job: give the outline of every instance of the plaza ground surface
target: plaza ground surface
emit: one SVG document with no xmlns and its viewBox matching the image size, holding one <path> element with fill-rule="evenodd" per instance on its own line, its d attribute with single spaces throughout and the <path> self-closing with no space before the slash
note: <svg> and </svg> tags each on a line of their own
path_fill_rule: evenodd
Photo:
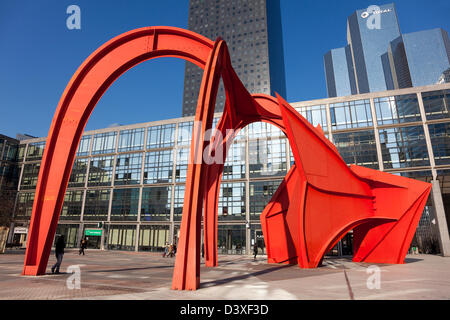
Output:
<svg viewBox="0 0 450 320">
<path fill-rule="evenodd" d="M 355 263 L 349 258 L 326 258 L 322 267 L 314 269 L 302 269 L 294 265 L 267 264 L 264 256 L 259 256 L 255 262 L 250 256 L 219 256 L 219 266 L 214 268 L 201 267 L 201 288 L 196 291 L 175 291 L 170 289 L 175 258 L 164 258 L 158 253 L 127 252 L 88 250 L 85 256 L 79 256 L 77 251 L 67 250 L 61 268 L 62 274 L 51 274 L 50 267 L 56 261 L 53 252 L 50 257 L 47 274 L 39 277 L 20 276 L 25 252 L 11 251 L 0 255 L 0 300 L 49 299 L 93 299 L 172 300 L 205 300 L 209 299 L 222 300 L 264 300 L 269 299 L 286 300 L 309 299 L 382 299 L 450 299 L 450 258 L 430 255 L 408 255 L 404 265 L 392 265 L 378 264 L 380 272 L 380 287 L 369 289 L 367 283 L 374 274 L 368 273 L 368 268 L 374 264 Z M 80 289 L 69 289 L 67 282 L 72 273 L 66 273 L 68 267 L 78 265 L 80 271 Z M 372 287 L 377 283 L 369 281 Z"/>
</svg>

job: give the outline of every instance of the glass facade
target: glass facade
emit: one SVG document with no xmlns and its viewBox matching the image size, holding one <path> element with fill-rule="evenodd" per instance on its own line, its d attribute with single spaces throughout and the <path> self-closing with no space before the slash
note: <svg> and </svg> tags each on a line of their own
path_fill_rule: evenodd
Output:
<svg viewBox="0 0 450 320">
<path fill-rule="evenodd" d="M 373 130 L 365 130 L 361 131 L 340 133 L 333 134 L 333 139 L 340 155 L 347 164 L 354 164 L 375 169 L 379 169 L 375 137 Z"/>
<path fill-rule="evenodd" d="M 111 215 L 110 217 L 111 221 L 137 221 L 139 201 L 139 188 L 128 188 L 124 189 L 114 189 L 113 194 L 111 211 Z"/>
<path fill-rule="evenodd" d="M 169 225 L 141 225 L 139 232 L 139 251 L 161 252 L 165 250 L 164 249 L 165 244 L 170 242 L 169 237 L 170 230 L 169 229 Z"/>
<path fill-rule="evenodd" d="M 425 30 L 404 34 L 390 43 L 390 47 L 401 48 L 401 50 L 391 49 L 389 52 L 392 56 L 391 60 L 395 61 L 393 69 L 395 74 L 393 79 L 399 79 L 395 86 L 397 88 L 404 88 L 412 86 L 423 86 L 437 83 L 444 71 L 450 68 L 450 43 L 448 33 L 444 30 L 440 28 Z M 407 81 L 401 81 L 405 79 L 406 77 Z"/>
<path fill-rule="evenodd" d="M 170 219 L 171 204 L 172 194 L 172 186 L 164 186 L 158 187 L 147 187 L 143 188 L 142 193 L 142 203 L 140 221 L 169 221 Z"/>
<path fill-rule="evenodd" d="M 445 82 L 445 75 L 450 69 L 450 41 L 447 31 L 440 28 L 409 33 L 401 34 L 395 4 L 391 3 L 383 5 L 370 5 L 366 8 L 357 10 L 347 18 L 347 46 L 328 51 L 324 56 L 325 77 L 327 88 L 328 97 L 348 96 L 349 95 L 431 85 Z"/>
<path fill-rule="evenodd" d="M 173 165 L 173 150 L 162 150 L 158 151 L 153 151 L 146 153 L 143 181 L 144 184 L 163 183 L 167 183 L 172 181 Z"/>
<path fill-rule="evenodd" d="M 175 124 L 169 124 L 167 125 L 153 126 L 148 128 L 147 133 L 147 148 L 162 148 L 171 147 L 174 145 L 175 131 Z"/>
<path fill-rule="evenodd" d="M 96 157 L 91 158 L 88 179 L 88 186 L 107 186 L 111 185 L 112 181 L 114 162 L 114 156 L 102 156 Z"/>
<path fill-rule="evenodd" d="M 345 129 L 355 128 L 368 127 L 373 125 L 369 99 L 368 100 L 351 101 L 340 103 L 331 104 L 330 107 L 331 122 L 332 130 L 336 130 Z"/>
<path fill-rule="evenodd" d="M 386 53 L 389 42 L 400 36 L 400 30 L 396 10 L 394 4 L 379 5 L 379 10 L 369 10 L 369 8 L 358 10 L 348 17 L 347 24 L 347 35 L 348 43 L 352 48 L 352 50 L 358 93 L 378 92 L 389 89 L 386 83 L 386 69 L 383 65 L 382 55 Z M 373 20 L 378 21 L 378 25 L 373 26 Z"/>
<path fill-rule="evenodd" d="M 449 112 L 450 108 L 450 90 L 441 90 L 437 91 L 426 92 L 422 93 L 422 97 L 426 116 L 427 120 L 441 119 L 450 118 Z"/>
<path fill-rule="evenodd" d="M 144 141 L 145 135 L 144 137 L 145 130 L 144 128 L 140 128 L 138 129 L 126 130 L 120 131 L 119 139 L 118 152 L 126 152 L 138 150 L 142 150 L 144 145 Z"/>
<path fill-rule="evenodd" d="M 71 174 L 69 180 L 69 187 L 84 187 L 85 185 L 87 173 L 88 168 L 89 160 L 88 158 L 78 158 L 76 159 L 75 159 Z"/>
<path fill-rule="evenodd" d="M 421 117 L 419 108 L 418 99 L 416 94 L 406 95 L 389 97 L 375 98 L 374 101 L 377 118 L 378 125 L 399 124 L 399 123 L 414 122 L 421 121 Z"/>
<path fill-rule="evenodd" d="M 157 123 L 148 123 L 88 132 L 82 137 L 73 166 L 59 221 L 61 232 L 72 233 L 76 229 L 79 237 L 86 228 L 95 228 L 98 222 L 103 222 L 103 245 L 105 249 L 155 251 L 162 251 L 165 243 L 176 241 L 183 211 L 185 187 L 193 124 L 192 119 L 180 118 Z M 450 214 L 450 120 L 448 116 L 449 86 L 444 84 L 424 90 L 388 92 L 371 96 L 327 99 L 292 105 L 314 126 L 320 125 L 348 165 L 355 164 L 429 182 L 435 174 L 440 183 L 446 214 Z M 219 192 L 218 215 L 219 226 L 218 233 L 219 253 L 245 254 L 256 239 L 263 244 L 259 217 L 294 161 L 288 140 L 280 129 L 267 123 L 252 123 L 238 133 L 227 154 Z M 30 219 L 40 165 L 39 156 L 45 145 L 41 139 L 24 140 L 4 157 L 11 157 L 16 153 L 19 185 L 15 205 L 15 220 L 21 223 Z M 423 218 L 418 241 L 430 234 L 429 220 L 434 216 L 434 208 L 430 202 Z"/>
<path fill-rule="evenodd" d="M 114 153 L 116 149 L 116 142 L 117 132 L 108 132 L 106 133 L 102 133 L 94 135 L 93 139 L 93 143 L 92 150 L 91 154 Z"/>
<path fill-rule="evenodd" d="M 382 129 L 379 130 L 380 139 L 384 168 L 399 168 L 414 167 L 429 166 L 430 164 L 423 128 L 422 126 L 410 126 L 406 127 L 401 127 Z"/>
<path fill-rule="evenodd" d="M 351 49 L 349 45 L 345 46 L 346 47 L 331 50 L 324 55 L 324 64 L 326 77 L 326 81 L 328 97 L 346 96 L 356 94 L 357 92 L 353 63 L 351 55 Z"/>
<path fill-rule="evenodd" d="M 115 172 L 114 185 L 129 185 L 140 184 L 140 180 L 142 168 L 142 153 L 135 153 L 131 154 L 123 154 L 117 155 L 116 160 Z"/>
<path fill-rule="evenodd" d="M 323 131 L 326 132 L 328 131 L 327 120 L 327 110 L 326 105 L 318 105 L 316 106 L 307 106 L 300 108 L 296 108 L 297 111 L 305 118 L 316 128 L 319 124 L 320 125 Z"/>
</svg>

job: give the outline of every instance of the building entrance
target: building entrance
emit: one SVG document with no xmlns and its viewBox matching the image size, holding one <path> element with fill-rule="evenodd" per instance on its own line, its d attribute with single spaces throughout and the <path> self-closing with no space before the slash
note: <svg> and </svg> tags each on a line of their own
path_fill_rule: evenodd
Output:
<svg viewBox="0 0 450 320">
<path fill-rule="evenodd" d="M 257 229 L 253 231 L 252 242 L 252 251 L 253 249 L 254 244 L 256 241 L 258 248 L 258 254 L 265 254 L 265 245 L 263 233 L 261 229 Z"/>
<path fill-rule="evenodd" d="M 100 249 L 101 247 L 101 242 L 103 230 L 98 228 L 86 228 L 84 231 L 84 237 L 87 241 L 87 248 L 90 249 Z"/>
</svg>

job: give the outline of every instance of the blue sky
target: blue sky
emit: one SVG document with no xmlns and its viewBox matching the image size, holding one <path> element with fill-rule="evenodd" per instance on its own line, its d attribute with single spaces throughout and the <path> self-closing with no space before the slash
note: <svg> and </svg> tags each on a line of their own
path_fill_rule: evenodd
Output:
<svg viewBox="0 0 450 320">
<path fill-rule="evenodd" d="M 46 136 L 61 95 L 73 74 L 84 60 L 103 43 L 122 33 L 139 27 L 163 25 L 187 28 L 188 12 L 188 0 L 107 1 L 103 0 L 28 0 L 22 1 L 0 0 L 0 133 L 14 137 L 18 133 L 25 133 L 35 136 Z M 329 50 L 346 45 L 346 18 L 355 10 L 388 3 L 393 1 L 339 0 L 335 1 L 301 0 L 281 0 L 287 88 L 287 100 L 292 102 L 326 97 L 326 86 L 324 77 L 323 54 Z M 129 124 L 181 117 L 184 70 L 184 60 L 164 58 L 145 62 L 128 71 L 112 85 L 98 103 L 87 125 L 86 130 L 104 128 L 114 124 Z M 400 0 L 395 1 L 402 33 L 411 32 L 440 27 L 450 32 L 450 0 Z M 66 26 L 66 9 L 71 3 L 81 7 L 81 30 L 69 30 Z"/>
</svg>

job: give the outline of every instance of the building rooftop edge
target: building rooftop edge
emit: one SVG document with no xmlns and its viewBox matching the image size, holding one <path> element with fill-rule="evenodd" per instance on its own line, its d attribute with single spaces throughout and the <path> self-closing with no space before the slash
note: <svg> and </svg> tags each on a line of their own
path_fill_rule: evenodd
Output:
<svg viewBox="0 0 450 320">
<path fill-rule="evenodd" d="M 450 89 L 450 83 L 445 83 L 441 84 L 436 84 L 424 86 L 375 92 L 345 96 L 308 100 L 293 102 L 288 102 L 294 107 L 299 107 L 320 105 L 350 101 L 362 100 L 367 99 L 400 95 L 431 91 Z M 187 116 L 185 117 L 173 118 L 133 124 L 127 125 L 123 125 L 99 129 L 89 130 L 84 132 L 83 135 L 89 135 L 114 131 L 124 130 L 168 124 L 185 122 L 194 120 L 196 116 Z M 41 142 L 46 140 L 46 137 L 40 137 L 28 139 L 20 140 L 20 144 L 25 144 L 35 142 Z M 214 117 L 220 116 L 222 112 L 214 113 Z"/>
</svg>

